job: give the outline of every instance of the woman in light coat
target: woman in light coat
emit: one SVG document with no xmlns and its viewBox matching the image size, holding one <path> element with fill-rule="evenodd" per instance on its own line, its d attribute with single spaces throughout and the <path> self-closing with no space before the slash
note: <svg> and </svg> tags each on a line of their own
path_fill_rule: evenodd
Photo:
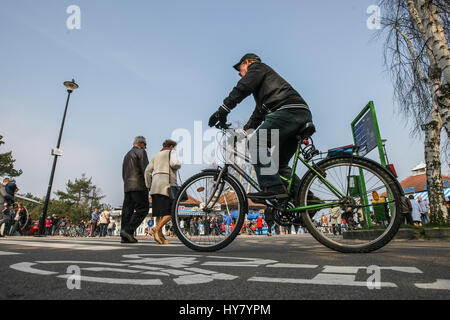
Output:
<svg viewBox="0 0 450 320">
<path fill-rule="evenodd" d="M 409 196 L 411 203 L 412 208 L 412 212 L 411 214 L 414 225 L 418 227 L 422 227 L 421 208 L 419 203 L 416 199 L 415 201 L 413 194 Z"/>
<path fill-rule="evenodd" d="M 170 186 L 177 186 L 177 170 L 181 168 L 181 164 L 174 149 L 178 143 L 172 140 L 166 140 L 163 144 L 163 148 L 150 162 L 145 171 L 145 180 L 147 188 L 150 190 L 150 194 L 152 198 L 152 215 L 155 219 L 156 224 L 151 232 L 154 236 L 156 242 L 160 244 L 168 244 L 168 240 L 164 236 L 162 231 L 165 224 L 171 220 L 171 201 L 169 198 L 169 190 Z"/>
</svg>

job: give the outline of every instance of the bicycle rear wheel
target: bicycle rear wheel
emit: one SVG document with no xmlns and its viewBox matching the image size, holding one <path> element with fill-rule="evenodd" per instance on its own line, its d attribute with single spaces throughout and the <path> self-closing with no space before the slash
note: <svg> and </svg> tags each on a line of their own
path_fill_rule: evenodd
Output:
<svg viewBox="0 0 450 320">
<path fill-rule="evenodd" d="M 314 172 L 310 171 L 305 175 L 298 199 L 297 206 L 303 206 L 320 203 L 340 203 L 327 208 L 314 211 L 306 211 L 302 213 L 303 222 L 308 230 L 317 241 L 334 250 L 346 253 L 367 253 L 378 249 L 390 242 L 397 232 L 402 221 L 401 206 L 401 200 L 402 192 L 397 181 L 389 171 L 374 161 L 360 157 L 343 156 L 327 159 L 317 164 L 317 165 L 325 179 L 338 189 L 343 196 L 338 196 L 327 187 Z"/>
<path fill-rule="evenodd" d="M 203 172 L 192 177 L 184 183 L 178 196 L 174 201 L 172 205 L 172 220 L 175 232 L 178 238 L 188 247 L 194 250 L 204 252 L 208 252 L 220 250 L 230 244 L 240 232 L 244 221 L 246 208 L 245 203 L 246 199 L 239 186 L 234 180 L 227 176 L 223 177 L 217 182 L 217 173 L 207 172 Z M 231 219 L 232 225 L 227 224 L 228 215 Z"/>
</svg>

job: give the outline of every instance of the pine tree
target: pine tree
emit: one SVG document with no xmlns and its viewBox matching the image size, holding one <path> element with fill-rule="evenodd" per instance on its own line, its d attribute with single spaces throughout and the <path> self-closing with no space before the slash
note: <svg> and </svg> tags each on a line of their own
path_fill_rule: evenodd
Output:
<svg viewBox="0 0 450 320">
<path fill-rule="evenodd" d="M 12 156 L 12 151 L 5 153 L 0 153 L 0 176 L 4 176 L 15 177 L 19 176 L 23 173 L 22 170 L 18 170 L 14 169 L 14 162 L 16 161 Z M 4 136 L 0 135 L 0 146 L 6 142 L 2 141 L 3 137 Z"/>
</svg>

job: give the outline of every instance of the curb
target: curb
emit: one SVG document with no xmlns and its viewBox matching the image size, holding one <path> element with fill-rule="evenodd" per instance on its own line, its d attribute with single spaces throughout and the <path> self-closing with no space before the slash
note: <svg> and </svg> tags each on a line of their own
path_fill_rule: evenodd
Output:
<svg viewBox="0 0 450 320">
<path fill-rule="evenodd" d="M 394 238 L 398 240 L 416 240 L 420 239 L 425 240 L 450 240 L 450 228 L 418 228 L 414 229 L 410 228 L 401 228 L 397 233 Z M 382 234 L 383 230 L 372 230 L 368 231 L 356 231 L 346 232 L 343 239 L 354 239 L 367 240 L 374 239 Z"/>
</svg>

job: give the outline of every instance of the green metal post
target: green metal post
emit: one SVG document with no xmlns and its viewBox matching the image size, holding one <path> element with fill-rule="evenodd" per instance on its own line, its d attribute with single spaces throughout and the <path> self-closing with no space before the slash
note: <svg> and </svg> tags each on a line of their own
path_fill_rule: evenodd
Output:
<svg viewBox="0 0 450 320">
<path fill-rule="evenodd" d="M 366 218 L 365 219 L 365 223 L 367 227 L 371 227 L 372 223 L 371 219 L 370 210 L 368 206 L 369 205 L 369 201 L 367 196 L 367 192 L 365 182 L 364 175 L 362 169 L 359 169 L 362 195 L 362 199 L 363 210 Z M 354 141 L 355 146 L 356 144 L 356 138 L 354 128 L 356 124 L 368 110 L 370 107 L 370 102 L 360 113 L 355 120 L 351 123 L 352 133 Z"/>
</svg>

